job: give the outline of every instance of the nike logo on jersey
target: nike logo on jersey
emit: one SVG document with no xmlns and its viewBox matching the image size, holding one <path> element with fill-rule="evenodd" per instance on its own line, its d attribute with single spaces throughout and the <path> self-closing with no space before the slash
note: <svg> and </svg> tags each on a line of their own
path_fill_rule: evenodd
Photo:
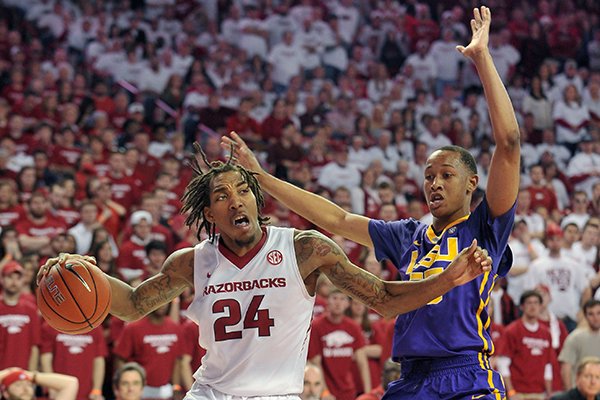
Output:
<svg viewBox="0 0 600 400">
<path fill-rule="evenodd" d="M 478 399 L 482 398 L 486 396 L 485 394 L 480 394 L 482 395 L 472 395 L 472 398 L 470 399 Z"/>
<path fill-rule="evenodd" d="M 416 246 L 418 247 L 422 244 L 417 240 L 416 240 L 412 243 Z"/>
</svg>

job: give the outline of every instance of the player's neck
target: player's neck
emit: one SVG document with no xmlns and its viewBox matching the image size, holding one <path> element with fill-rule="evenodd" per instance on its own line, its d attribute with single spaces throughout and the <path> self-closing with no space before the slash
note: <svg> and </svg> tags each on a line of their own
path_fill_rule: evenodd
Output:
<svg viewBox="0 0 600 400">
<path fill-rule="evenodd" d="M 439 218 L 434 217 L 432 225 L 433 230 L 436 235 L 437 236 L 441 235 L 444 230 L 451 225 L 461 218 L 462 218 L 469 214 L 469 207 L 458 210 L 451 215 L 445 217 Z"/>
</svg>

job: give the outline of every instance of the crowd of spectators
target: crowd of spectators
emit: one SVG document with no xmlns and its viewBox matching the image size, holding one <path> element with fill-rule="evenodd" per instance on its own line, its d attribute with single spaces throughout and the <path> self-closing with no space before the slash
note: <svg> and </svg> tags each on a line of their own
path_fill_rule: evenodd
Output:
<svg viewBox="0 0 600 400">
<path fill-rule="evenodd" d="M 41 337 L 35 319 L 34 278 L 37 266 L 61 252 L 94 255 L 102 269 L 134 284 L 157 272 L 169 252 L 199 242 L 195 232 L 185 227 L 179 200 L 193 171 L 187 165 L 194 141 L 199 141 L 210 161 L 230 156 L 219 145 L 221 135 L 233 130 L 242 136 L 276 176 L 328 197 L 344 208 L 385 221 L 408 217 L 432 221 L 421 192 L 424 164 L 431 150 L 450 143 L 466 147 L 476 158 L 483 193 L 494 144 L 482 89 L 472 65 L 454 49 L 470 40 L 468 14 L 478 1 L 312 0 L 179 0 L 114 1 L 4 0 L 0 5 L 0 251 L 3 299 L 0 306 L 0 369 L 13 366 L 77 374 L 88 364 L 78 398 L 110 396 L 110 385 L 101 386 L 116 364 L 135 359 L 147 368 L 147 397 L 168 399 L 179 386 L 188 387 L 202 356 L 195 326 L 180 315 L 194 294 L 188 292 L 169 310 L 158 310 L 145 320 L 127 325 L 110 318 L 103 330 L 80 338 L 58 334 L 45 325 Z M 490 324 L 500 344 L 504 326 L 519 320 L 521 296 L 536 288 L 547 300 L 542 314 L 549 325 L 554 375 L 550 375 L 554 391 L 572 388 L 576 359 L 569 355 L 558 357 L 568 333 L 588 329 L 593 341 L 584 355 L 600 355 L 600 316 L 586 313 L 599 307 L 590 299 L 599 299 L 600 187 L 600 3 L 592 0 L 488 1 L 494 16 L 489 48 L 515 107 L 521 130 L 522 176 L 511 246 L 515 261 L 508 278 L 498 280 L 489 306 L 496 310 Z M 353 301 L 347 307 L 346 329 L 363 331 L 349 349 L 311 348 L 310 358 L 323 364 L 328 389 L 341 400 L 379 385 L 383 365 L 390 354 L 392 321 L 385 320 Z M 395 279 L 394 266 L 378 263 L 371 251 L 337 237 L 353 262 L 387 279 Z M 312 228 L 310 223 L 268 198 L 265 213 L 275 225 Z M 340 322 L 339 311 L 331 318 L 325 281 L 314 312 Z M 501 368 L 511 371 L 506 359 L 518 358 L 508 344 L 499 346 Z M 360 355 L 358 367 L 339 369 L 329 356 L 343 354 L 349 364 Z M 17 354 L 7 348 L 22 349 L 24 331 L 30 331 L 31 353 Z M 353 376 L 327 376 L 347 371 Z M 336 298 L 336 310 L 346 301 Z M 139 340 L 146 332 L 153 340 Z M 589 306 L 583 319 L 582 304 Z"/>
</svg>

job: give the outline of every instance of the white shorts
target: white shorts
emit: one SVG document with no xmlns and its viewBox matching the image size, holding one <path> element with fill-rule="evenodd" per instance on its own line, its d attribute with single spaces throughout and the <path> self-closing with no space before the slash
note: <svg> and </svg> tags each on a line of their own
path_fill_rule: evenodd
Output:
<svg viewBox="0 0 600 400">
<path fill-rule="evenodd" d="M 241 396 L 226 394 L 205 385 L 200 384 L 195 381 L 190 390 L 186 394 L 183 400 L 249 400 L 247 399 L 256 400 L 300 400 L 299 395 L 283 395 L 261 396 Z"/>
</svg>

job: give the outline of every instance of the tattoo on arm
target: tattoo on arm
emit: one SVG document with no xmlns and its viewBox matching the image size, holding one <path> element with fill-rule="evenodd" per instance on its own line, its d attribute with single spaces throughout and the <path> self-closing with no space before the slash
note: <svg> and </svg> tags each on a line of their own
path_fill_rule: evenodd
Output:
<svg viewBox="0 0 600 400">
<path fill-rule="evenodd" d="M 331 268 L 327 274 L 334 285 L 351 296 L 359 300 L 370 307 L 375 308 L 388 300 L 389 294 L 386 290 L 382 280 L 371 274 L 357 267 L 349 268 L 338 262 Z"/>
<path fill-rule="evenodd" d="M 170 301 L 180 293 L 184 289 L 173 286 L 171 277 L 166 274 L 159 274 L 153 279 L 146 281 L 132 291 L 130 296 L 132 304 L 141 315 L 145 315 Z"/>
<path fill-rule="evenodd" d="M 142 283 L 130 293 L 130 299 L 131 303 L 137 312 L 141 315 L 145 315 L 168 303 L 183 292 L 185 288 L 193 284 L 193 252 L 189 252 L 182 254 L 172 254 L 165 262 L 161 271 L 156 275 Z"/>
<path fill-rule="evenodd" d="M 347 294 L 359 300 L 372 308 L 376 308 L 390 299 L 390 294 L 386 289 L 383 281 L 374 275 L 352 264 L 339 246 L 331 239 L 315 231 L 303 231 L 296 235 L 295 246 L 298 264 L 300 265 L 309 261 L 326 274 L 335 286 Z"/>
</svg>

